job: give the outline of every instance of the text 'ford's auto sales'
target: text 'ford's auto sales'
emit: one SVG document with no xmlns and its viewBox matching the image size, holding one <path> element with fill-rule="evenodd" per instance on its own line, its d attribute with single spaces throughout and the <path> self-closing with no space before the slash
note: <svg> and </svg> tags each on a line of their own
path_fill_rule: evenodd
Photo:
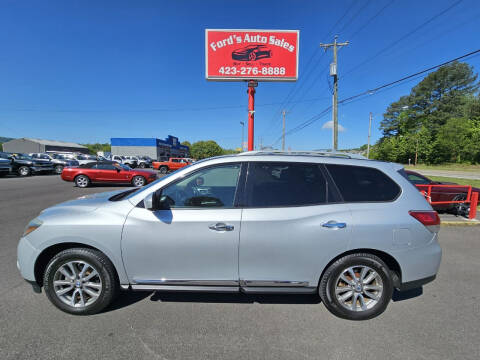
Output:
<svg viewBox="0 0 480 360">
<path fill-rule="evenodd" d="M 281 81 L 292 81 L 297 80 L 299 31 L 261 30 L 206 30 L 206 77 L 210 80 L 242 80 L 251 79 Z"/>
</svg>

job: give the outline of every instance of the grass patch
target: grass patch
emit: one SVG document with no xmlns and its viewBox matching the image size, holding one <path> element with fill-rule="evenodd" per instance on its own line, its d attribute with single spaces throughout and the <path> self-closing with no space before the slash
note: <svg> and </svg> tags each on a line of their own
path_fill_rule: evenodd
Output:
<svg viewBox="0 0 480 360">
<path fill-rule="evenodd" d="M 404 165 L 406 169 L 413 170 L 417 169 L 432 170 L 438 170 L 455 171 L 476 172 L 480 172 L 480 165 L 458 164 L 451 164 L 433 165 L 417 164 L 417 166 L 408 165 Z"/>
<path fill-rule="evenodd" d="M 460 185 L 470 185 L 474 187 L 480 188 L 480 180 L 467 179 L 459 178 L 446 177 L 434 176 L 429 176 L 427 177 L 435 181 L 446 182 L 452 182 L 456 183 Z"/>
</svg>

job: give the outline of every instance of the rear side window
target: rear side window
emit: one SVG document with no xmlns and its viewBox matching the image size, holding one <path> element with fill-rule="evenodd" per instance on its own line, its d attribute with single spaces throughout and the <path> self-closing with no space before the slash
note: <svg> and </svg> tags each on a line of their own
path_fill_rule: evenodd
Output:
<svg viewBox="0 0 480 360">
<path fill-rule="evenodd" d="M 339 190 L 345 202 L 376 202 L 393 201 L 400 193 L 400 188 L 395 182 L 382 172 L 376 169 L 367 167 L 342 165 L 325 164 L 325 166 L 331 175 Z"/>
<path fill-rule="evenodd" d="M 269 207 L 302 206 L 324 204 L 328 201 L 327 194 L 328 190 L 327 183 L 323 175 L 319 164 L 296 163 L 288 162 L 283 163 L 251 162 L 249 165 L 248 176 L 246 188 L 246 202 L 248 207 Z"/>
</svg>

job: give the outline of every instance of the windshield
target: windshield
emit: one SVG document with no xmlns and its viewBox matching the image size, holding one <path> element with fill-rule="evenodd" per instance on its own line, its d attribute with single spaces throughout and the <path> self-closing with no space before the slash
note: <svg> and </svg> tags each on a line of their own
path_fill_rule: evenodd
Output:
<svg viewBox="0 0 480 360">
<path fill-rule="evenodd" d="M 15 154 L 13 155 L 16 159 L 23 160 L 33 160 L 33 158 L 25 154 Z"/>
</svg>

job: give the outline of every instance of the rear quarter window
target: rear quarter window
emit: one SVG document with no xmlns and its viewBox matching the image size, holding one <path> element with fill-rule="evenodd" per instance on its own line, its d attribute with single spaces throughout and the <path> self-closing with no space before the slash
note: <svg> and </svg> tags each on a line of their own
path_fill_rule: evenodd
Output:
<svg viewBox="0 0 480 360">
<path fill-rule="evenodd" d="M 378 169 L 368 167 L 344 165 L 339 165 L 327 164 L 326 167 L 338 188 L 345 202 L 386 202 L 395 200 L 399 195 L 401 191 L 400 187 L 389 177 Z"/>
</svg>

